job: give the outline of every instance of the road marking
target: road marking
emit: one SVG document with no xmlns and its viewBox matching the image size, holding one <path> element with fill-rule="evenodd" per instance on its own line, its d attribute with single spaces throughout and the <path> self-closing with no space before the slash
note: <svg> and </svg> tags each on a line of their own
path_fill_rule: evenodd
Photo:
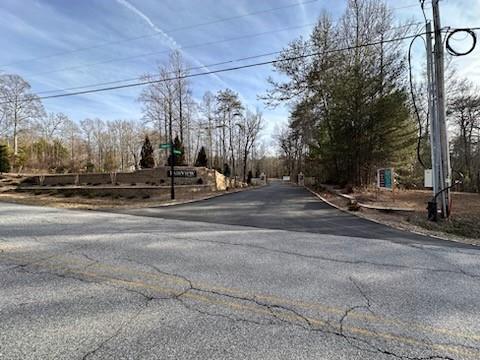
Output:
<svg viewBox="0 0 480 360">
<path fill-rule="evenodd" d="M 305 323 L 305 319 L 311 324 L 323 326 L 328 324 L 340 332 L 340 326 L 329 324 L 324 320 L 296 315 L 283 312 L 273 315 L 270 309 L 261 309 L 262 305 L 253 305 L 241 304 L 231 301 L 224 301 L 190 292 L 184 292 L 188 289 L 181 290 L 149 284 L 141 281 L 121 279 L 103 274 L 72 269 L 61 265 L 70 265 L 74 264 L 98 268 L 108 269 L 117 273 L 121 272 L 150 277 L 156 280 L 163 279 L 178 285 L 181 284 L 190 286 L 189 282 L 179 276 L 133 270 L 125 267 L 114 266 L 103 263 L 89 263 L 58 255 L 56 264 L 44 263 L 43 267 L 54 270 L 58 270 L 73 274 L 101 280 L 111 284 L 120 284 L 155 291 L 175 297 L 182 293 L 182 297 L 208 304 L 222 305 L 237 310 L 244 310 L 259 314 L 277 317 L 291 321 Z M 346 325 L 341 328 L 352 333 L 370 337 L 378 337 L 389 340 L 395 340 L 407 344 L 445 350 L 455 353 L 472 356 L 479 357 L 480 351 L 470 350 L 468 346 L 460 345 L 431 344 L 408 337 L 384 332 L 382 333 L 376 332 L 360 327 Z M 401 328 L 410 330 L 414 327 L 423 330 L 433 330 L 455 336 L 474 340 L 478 336 L 472 336 L 468 334 L 463 334 L 450 330 L 425 326 L 419 327 L 413 324 L 368 314 L 351 312 L 348 316 L 363 319 L 370 319 L 382 324 L 394 324 Z M 300 307 L 318 309 L 328 313 L 345 314 L 345 309 L 314 303 L 290 300 L 267 295 L 255 295 L 255 299 L 273 301 L 272 306 L 283 304 L 295 305 Z M 237 290 L 218 287 L 202 287 L 199 282 L 192 282 L 195 286 L 207 291 L 225 292 L 223 296 L 236 295 L 254 301 L 249 294 Z M 25 261 L 25 259 L 10 257 L 14 261 Z M 54 259 L 50 257 L 42 260 L 47 261 Z M 211 296 L 222 296 L 221 292 Z M 236 299 L 241 302 L 249 300 Z M 62 258 L 68 261 L 60 260 Z"/>
<path fill-rule="evenodd" d="M 435 333 L 464 338 L 475 341 L 480 341 L 480 335 L 456 331 L 450 329 L 442 328 L 411 322 L 406 322 L 373 314 L 351 311 L 348 317 L 363 320 L 368 320 L 386 325 L 393 325 L 404 329 L 409 330 L 413 327 L 418 330 Z M 281 305 L 292 305 L 307 309 L 314 309 L 333 314 L 343 315 L 345 312 L 345 308 L 338 307 L 317 303 L 312 303 L 299 300 L 292 300 L 265 294 L 254 294 L 255 298 L 259 300 Z M 174 284 L 181 285 L 190 285 L 187 281 L 180 276 L 158 273 L 153 273 L 140 270 L 137 270 L 122 266 L 112 265 L 104 263 L 95 263 L 90 266 L 97 268 L 109 270 L 115 273 L 120 272 L 140 276 L 146 276 L 153 279 L 164 279 Z M 195 286 L 207 290 L 212 290 L 218 292 L 222 292 L 228 295 L 233 295 L 246 298 L 250 298 L 253 294 L 239 289 L 220 287 L 203 282 L 191 281 Z M 62 262 L 67 265 L 75 261 L 79 264 L 85 264 L 77 260 L 70 259 Z"/>
</svg>

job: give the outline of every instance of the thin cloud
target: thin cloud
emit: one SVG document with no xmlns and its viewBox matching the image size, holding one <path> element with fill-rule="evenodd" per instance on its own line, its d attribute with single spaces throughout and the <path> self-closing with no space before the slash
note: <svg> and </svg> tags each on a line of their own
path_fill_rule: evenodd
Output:
<svg viewBox="0 0 480 360">
<path fill-rule="evenodd" d="M 180 49 L 181 46 L 170 36 L 164 31 L 156 25 L 153 22 L 148 16 L 126 0 L 116 0 L 119 4 L 125 7 L 139 17 L 150 26 L 153 30 L 161 35 L 165 43 L 169 48 L 173 50 L 177 50 L 181 52 L 188 58 L 196 64 L 201 67 L 207 71 L 211 70 L 198 60 L 186 53 Z M 212 74 L 210 76 L 221 83 L 222 86 L 229 87 L 218 75 Z"/>
</svg>

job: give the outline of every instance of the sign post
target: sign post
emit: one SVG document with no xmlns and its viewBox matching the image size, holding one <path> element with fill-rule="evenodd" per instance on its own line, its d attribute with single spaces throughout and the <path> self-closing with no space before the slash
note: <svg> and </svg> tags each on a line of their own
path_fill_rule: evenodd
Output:
<svg viewBox="0 0 480 360">
<path fill-rule="evenodd" d="M 174 180 L 175 177 L 196 177 L 196 171 L 193 171 L 193 176 L 190 174 L 182 174 L 182 171 L 176 171 L 174 168 L 175 159 L 175 155 L 181 155 L 182 151 L 178 149 L 174 148 L 173 142 L 169 143 L 160 144 L 159 149 L 170 150 L 170 157 L 171 161 L 170 168 L 167 173 L 169 178 L 171 176 L 171 199 L 173 200 L 175 199 Z M 171 130 L 171 122 L 170 125 L 170 140 L 172 137 Z"/>
</svg>

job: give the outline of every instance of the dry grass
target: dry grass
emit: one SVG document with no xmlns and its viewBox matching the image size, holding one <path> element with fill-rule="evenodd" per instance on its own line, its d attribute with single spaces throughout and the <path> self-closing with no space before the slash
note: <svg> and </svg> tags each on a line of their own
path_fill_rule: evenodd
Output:
<svg viewBox="0 0 480 360">
<path fill-rule="evenodd" d="M 426 207 L 427 203 L 432 197 L 432 192 L 419 190 L 397 191 L 393 194 L 387 191 L 377 191 L 370 189 L 364 190 L 356 189 L 352 195 L 360 202 L 370 205 L 403 208 L 410 208 L 416 210 L 412 212 L 384 212 L 363 208 L 356 214 L 362 217 L 374 220 L 396 228 L 423 233 L 427 235 L 438 236 L 452 240 L 480 245 L 480 194 L 452 192 L 453 205 L 451 218 L 447 221 L 431 222 L 427 220 Z M 335 205 L 345 210 L 348 210 L 348 200 L 342 198 L 327 191 L 321 187 L 316 187 L 315 191 Z"/>
<path fill-rule="evenodd" d="M 16 192 L 15 190 L 19 183 L 25 177 L 21 177 L 11 174 L 4 174 L 0 176 L 0 201 L 10 202 L 29 205 L 48 206 L 61 208 L 84 209 L 132 208 L 136 208 L 158 206 L 173 204 L 202 199 L 222 194 L 221 192 L 211 192 L 207 193 L 191 192 L 190 193 L 180 192 L 176 194 L 176 200 L 172 201 L 170 198 L 170 192 L 168 191 L 161 195 L 152 196 L 146 195 L 135 197 L 132 196 L 122 197 L 118 195 L 108 195 L 98 196 L 88 192 L 84 196 L 76 195 L 72 192 L 64 191 L 63 194 L 58 194 L 54 191 L 47 193 L 43 191 L 29 192 Z"/>
<path fill-rule="evenodd" d="M 397 190 L 393 193 L 389 191 L 377 191 L 370 189 L 363 190 L 355 189 L 353 194 L 358 201 L 366 204 L 387 206 L 411 208 L 419 212 L 425 212 L 428 201 L 432 199 L 432 191 L 420 190 Z M 456 216 L 464 216 L 477 215 L 480 219 L 480 194 L 476 193 L 468 193 L 452 192 L 452 214 Z"/>
</svg>

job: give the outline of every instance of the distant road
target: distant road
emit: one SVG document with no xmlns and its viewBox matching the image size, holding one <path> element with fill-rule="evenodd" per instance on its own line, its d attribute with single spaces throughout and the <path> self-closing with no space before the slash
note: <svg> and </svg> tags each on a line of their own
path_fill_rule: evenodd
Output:
<svg viewBox="0 0 480 360">
<path fill-rule="evenodd" d="M 135 215 L 232 225 L 239 225 L 270 229 L 276 229 L 342 236 L 352 236 L 370 239 L 379 239 L 402 243 L 437 244 L 443 246 L 466 247 L 472 246 L 445 241 L 401 231 L 341 212 L 321 201 L 303 188 L 279 182 L 272 182 L 271 185 L 241 192 L 234 193 L 202 201 L 169 207 L 165 207 L 119 210 L 118 212 Z"/>
<path fill-rule="evenodd" d="M 181 206 L 133 210 L 123 213 L 77 211 L 0 203 L 0 359 L 381 359 L 480 359 L 480 250 L 469 246 L 429 238 L 391 229 L 338 211 L 321 202 L 304 189 L 275 182 L 269 186 Z"/>
</svg>

